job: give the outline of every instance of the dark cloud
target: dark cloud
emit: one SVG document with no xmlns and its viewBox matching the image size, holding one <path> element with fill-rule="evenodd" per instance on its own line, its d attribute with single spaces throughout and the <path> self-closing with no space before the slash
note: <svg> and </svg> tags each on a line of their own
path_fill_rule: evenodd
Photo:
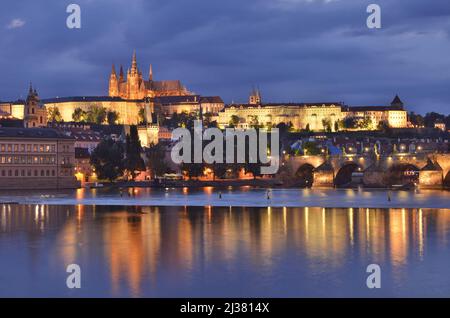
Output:
<svg viewBox="0 0 450 318">
<path fill-rule="evenodd" d="M 78 95 L 106 95 L 111 64 L 128 66 L 133 49 L 137 50 L 140 67 L 146 75 L 149 63 L 153 64 L 156 77 L 162 79 L 181 79 L 191 90 L 205 95 L 219 94 L 227 101 L 244 101 L 251 87 L 257 84 L 261 89 L 266 101 L 344 101 L 350 105 L 388 103 L 398 92 L 411 109 L 422 112 L 433 110 L 448 112 L 447 102 L 450 98 L 450 62 L 448 55 L 450 48 L 450 7 L 447 0 L 374 0 L 244 0 L 174 0 L 170 1 L 156 0 L 91 0 L 75 1 L 82 7 L 82 30 L 70 30 L 65 27 L 67 1 L 36 1 L 4 2 L 0 14 L 0 43 L 2 50 L 0 57 L 0 100 L 15 99 L 25 94 L 29 80 L 33 81 L 43 97 Z M 374 2 L 382 6 L 383 29 L 371 31 L 365 27 L 367 5 Z M 16 19 L 16 28 L 8 27 Z"/>
</svg>

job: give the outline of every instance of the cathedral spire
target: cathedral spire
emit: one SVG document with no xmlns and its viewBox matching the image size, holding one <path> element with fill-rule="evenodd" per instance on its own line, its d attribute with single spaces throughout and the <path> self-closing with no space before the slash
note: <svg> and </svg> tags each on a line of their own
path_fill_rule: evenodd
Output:
<svg viewBox="0 0 450 318">
<path fill-rule="evenodd" d="M 149 71 L 149 81 L 153 81 L 153 75 L 152 64 L 150 64 Z"/>
<path fill-rule="evenodd" d="M 30 96 L 33 92 L 32 82 L 30 80 L 29 90 L 29 94 Z"/>
<path fill-rule="evenodd" d="M 112 68 L 111 75 L 117 76 L 116 75 L 116 73 L 115 66 L 116 65 L 112 64 Z"/>
<path fill-rule="evenodd" d="M 120 82 L 123 82 L 124 80 L 124 76 L 123 67 L 121 64 L 120 68 L 120 72 L 119 77 Z"/>
<path fill-rule="evenodd" d="M 136 50 L 134 50 L 132 60 L 132 73 L 137 73 L 137 65 Z"/>
</svg>

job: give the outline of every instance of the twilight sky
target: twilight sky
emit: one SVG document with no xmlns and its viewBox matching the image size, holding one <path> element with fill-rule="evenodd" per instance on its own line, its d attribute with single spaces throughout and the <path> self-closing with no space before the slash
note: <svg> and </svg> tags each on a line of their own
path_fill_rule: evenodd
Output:
<svg viewBox="0 0 450 318">
<path fill-rule="evenodd" d="M 107 95 L 108 79 L 112 64 L 129 66 L 133 48 L 137 51 L 139 66 L 147 78 L 149 63 L 153 64 L 155 80 L 180 79 L 190 90 L 203 95 L 220 95 L 227 102 L 246 101 L 248 93 L 255 84 L 260 87 L 264 101 L 289 102 L 312 102 L 343 101 L 350 105 L 373 105 L 388 104 L 397 92 L 409 109 L 423 113 L 431 110 L 450 113 L 450 6 L 449 0 L 102 0 L 24 0 L 20 1 L 4 0 L 0 13 L 0 100 L 14 100 L 26 95 L 28 84 L 32 80 L 42 97 L 89 95 Z M 366 6 L 372 2 L 382 6 L 382 30 L 373 30 L 366 28 Z M 80 4 L 82 12 L 82 29 L 72 31 L 66 27 L 66 6 L 71 3 Z"/>
</svg>

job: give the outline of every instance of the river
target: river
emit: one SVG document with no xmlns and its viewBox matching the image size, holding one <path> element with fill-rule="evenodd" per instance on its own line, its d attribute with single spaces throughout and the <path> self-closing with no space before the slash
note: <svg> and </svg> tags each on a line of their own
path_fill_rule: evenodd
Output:
<svg viewBox="0 0 450 318">
<path fill-rule="evenodd" d="M 161 190 L 135 189 L 129 194 L 103 189 L 45 194 L 39 193 L 1 193 L 0 198 L 16 201 L 22 204 L 0 204 L 0 296 L 17 297 L 286 297 L 417 297 L 450 297 L 450 209 L 448 192 L 392 192 L 390 203 L 396 207 L 385 208 L 387 191 L 360 191 L 272 190 L 267 200 L 267 190 L 250 189 L 228 190 L 209 189 L 191 190 L 175 189 Z M 66 285 L 68 264 L 78 264 L 81 269 L 81 289 L 69 289 Z M 381 269 L 381 289 L 369 289 L 366 285 L 368 264 L 378 264 Z"/>
</svg>

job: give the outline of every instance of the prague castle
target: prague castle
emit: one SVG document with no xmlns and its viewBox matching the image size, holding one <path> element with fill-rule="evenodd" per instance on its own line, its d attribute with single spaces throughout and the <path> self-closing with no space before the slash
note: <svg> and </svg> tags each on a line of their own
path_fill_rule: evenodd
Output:
<svg viewBox="0 0 450 318">
<path fill-rule="evenodd" d="M 342 123 L 350 119 L 357 122 L 363 122 L 365 126 L 353 129 L 377 129 L 382 122 L 393 128 L 407 128 L 407 113 L 402 102 L 398 96 L 388 106 L 371 106 L 349 107 L 340 102 L 292 103 L 263 103 L 261 94 L 258 89 L 251 92 L 248 103 L 225 105 L 222 99 L 218 96 L 203 96 L 192 93 L 178 80 L 160 81 L 154 80 L 152 66 L 149 65 L 148 79 L 144 79 L 143 73 L 138 66 L 137 57 L 134 51 L 131 61 L 131 66 L 125 74 L 121 65 L 118 77 L 113 64 L 109 80 L 109 90 L 107 96 L 83 96 L 46 99 L 40 100 L 35 89 L 30 88 L 27 100 L 7 103 L 0 103 L 0 116 L 23 119 L 25 127 L 37 127 L 46 126 L 47 122 L 46 113 L 51 109 L 57 109 L 61 115 L 63 121 L 70 122 L 74 120 L 73 115 L 76 110 L 87 112 L 94 107 L 116 112 L 118 116 L 116 123 L 126 125 L 135 125 L 140 123 L 141 119 L 139 115 L 143 109 L 148 123 L 152 117 L 151 113 L 156 113 L 168 117 L 175 113 L 193 113 L 197 115 L 210 113 L 221 129 L 231 124 L 240 128 L 247 128 L 253 126 L 271 127 L 283 123 L 290 126 L 293 130 L 332 131 L 342 128 Z"/>
<path fill-rule="evenodd" d="M 94 107 L 104 108 L 108 111 L 115 111 L 118 115 L 117 124 L 132 125 L 139 124 L 140 120 L 138 113 L 148 105 L 150 112 L 158 112 L 166 116 L 176 113 L 186 112 L 199 114 L 201 110 L 204 112 L 217 113 L 224 108 L 224 101 L 218 96 L 199 96 L 186 89 L 179 80 L 172 80 L 154 81 L 152 68 L 150 64 L 148 80 L 144 80 L 142 72 L 138 66 L 136 52 L 132 55 L 131 68 L 127 70 L 126 78 L 121 65 L 118 77 L 114 65 L 112 69 L 109 80 L 109 89 L 108 96 L 87 96 L 59 97 L 47 99 L 42 99 L 39 103 L 40 107 L 35 110 L 50 109 L 57 109 L 65 122 L 73 121 L 73 115 L 76 109 L 80 109 L 85 112 Z M 27 118 L 31 119 L 43 117 L 27 113 L 26 105 L 37 97 L 37 92 L 34 90 L 35 96 L 29 94 L 30 100 L 13 102 L 0 103 L 0 115 L 23 119 Z M 30 127 L 41 126 L 38 122 L 30 121 Z"/>
</svg>

